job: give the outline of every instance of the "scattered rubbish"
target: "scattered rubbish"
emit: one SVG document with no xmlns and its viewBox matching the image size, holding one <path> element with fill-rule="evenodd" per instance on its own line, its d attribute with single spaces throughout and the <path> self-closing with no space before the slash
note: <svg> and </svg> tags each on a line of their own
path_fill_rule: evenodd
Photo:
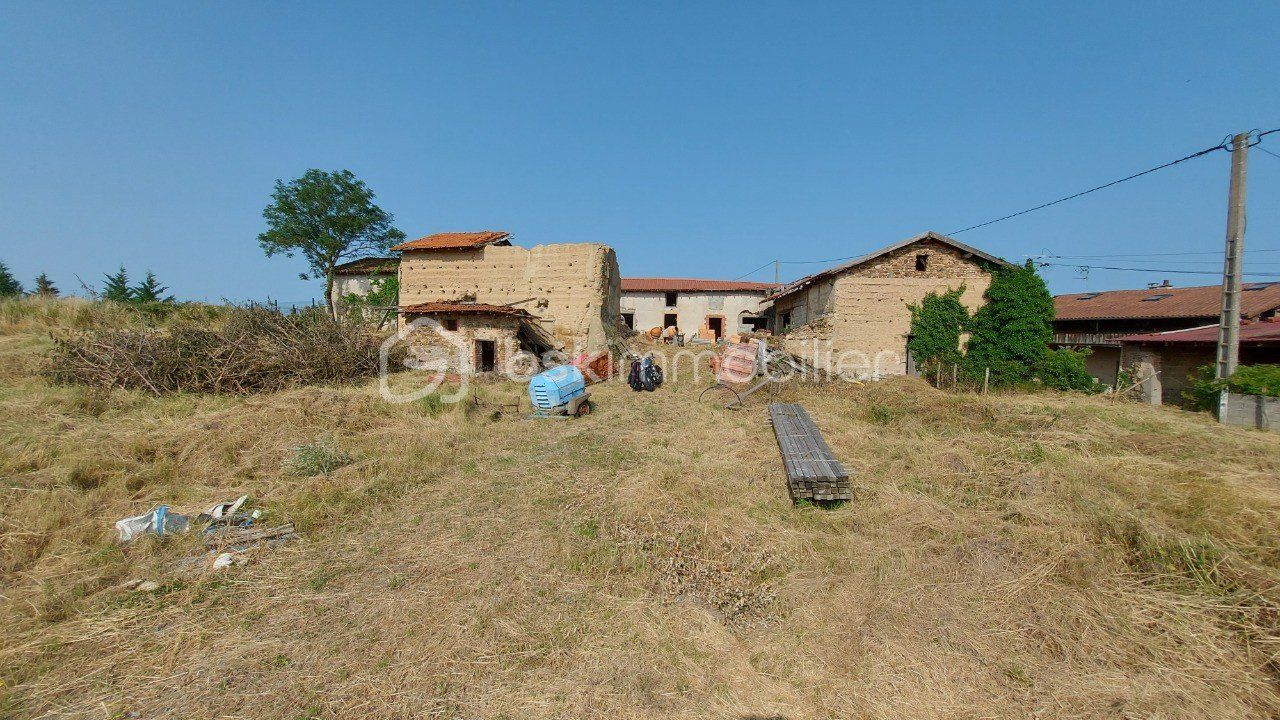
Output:
<svg viewBox="0 0 1280 720">
<path fill-rule="evenodd" d="M 204 544 L 208 548 L 220 551 L 244 551 L 255 543 L 264 542 L 270 547 L 298 538 L 293 523 L 287 523 L 281 525 L 263 528 L 252 527 L 247 525 L 235 526 L 212 524 L 204 530 Z"/>
<path fill-rule="evenodd" d="M 160 536 L 168 534 L 183 533 L 189 529 L 189 519 L 184 515 L 170 513 L 167 505 L 159 505 L 150 512 L 140 515 L 119 520 L 114 524 L 118 533 L 120 542 L 129 542 L 142 535 L 150 533 Z"/>
<path fill-rule="evenodd" d="M 259 544 L 264 544 L 270 547 L 298 538 L 292 522 L 262 528 L 258 523 L 265 516 L 261 508 L 246 512 L 243 508 L 249 500 L 249 495 L 242 495 L 234 500 L 215 504 L 194 520 L 202 526 L 201 533 L 204 546 L 217 556 L 213 564 L 214 570 L 247 563 L 247 558 L 237 554 Z M 168 506 L 160 505 L 149 513 L 117 521 L 116 526 L 121 542 L 128 542 L 143 534 L 150 533 L 162 535 L 189 531 L 191 522 L 187 516 L 169 512 Z M 184 565 L 199 564 L 203 562 L 198 558 L 188 558 Z M 127 590 L 139 585 L 139 580 L 123 585 Z"/>
<path fill-rule="evenodd" d="M 838 501 L 851 500 L 853 496 L 847 473 L 842 464 L 835 458 L 816 425 L 800 404 L 772 403 L 769 407 L 769 412 L 786 471 L 789 491 L 793 501 L 805 500 L 816 501 Z"/>
<path fill-rule="evenodd" d="M 207 523 L 202 531 L 205 546 L 219 552 L 229 551 L 237 552 L 247 549 L 253 544 L 264 541 L 271 546 L 297 537 L 292 523 L 263 528 L 257 526 L 257 522 L 264 516 L 259 508 L 249 512 L 239 512 L 248 499 L 247 494 L 233 502 L 214 506 L 208 514 L 201 515 L 199 519 Z M 224 510 L 223 514 L 215 516 L 213 510 Z"/>
<path fill-rule="evenodd" d="M 573 416 L 581 417 L 591 412 L 590 394 L 586 389 L 586 379 L 581 370 L 572 365 L 561 365 L 534 376 L 530 381 L 528 390 L 531 403 L 534 410 L 532 417 L 562 419 Z"/>
<path fill-rule="evenodd" d="M 215 505 L 204 513 L 215 519 L 228 515 L 234 514 L 250 497 L 246 494 L 241 496 L 232 502 L 226 502 Z"/>
<path fill-rule="evenodd" d="M 138 592 L 152 592 L 158 590 L 160 587 L 159 583 L 152 581 L 142 581 L 134 589 Z"/>
<path fill-rule="evenodd" d="M 247 564 L 248 558 L 241 554 L 229 552 L 223 552 L 217 556 L 213 563 L 212 568 L 218 570 L 235 565 L 237 566 Z"/>
<path fill-rule="evenodd" d="M 635 391 L 653 391 L 663 383 L 663 371 L 653 360 L 652 355 L 646 355 L 642 358 L 634 359 L 631 364 L 630 371 L 628 375 L 628 384 Z"/>
<path fill-rule="evenodd" d="M 727 344 L 723 350 L 712 359 L 712 366 L 718 382 L 702 391 L 698 401 L 711 400 L 721 403 L 725 409 L 741 409 L 744 400 L 762 389 L 766 389 L 770 401 L 776 398 L 780 384 L 790 380 L 798 373 L 804 378 L 806 370 L 794 356 L 775 350 L 769 350 L 764 341 L 758 339 L 750 343 Z M 753 385 L 747 386 L 755 378 L 759 378 Z"/>
</svg>

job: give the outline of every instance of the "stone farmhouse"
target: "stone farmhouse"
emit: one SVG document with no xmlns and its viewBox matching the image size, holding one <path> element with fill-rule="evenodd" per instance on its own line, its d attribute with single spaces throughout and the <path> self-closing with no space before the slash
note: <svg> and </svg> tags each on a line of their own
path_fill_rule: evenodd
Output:
<svg viewBox="0 0 1280 720">
<path fill-rule="evenodd" d="M 913 371 L 906 348 L 911 322 L 910 305 L 920 302 L 927 294 L 963 287 L 962 301 L 972 312 L 981 306 L 994 269 L 1011 266 L 1006 261 L 936 232 L 926 232 L 787 285 L 772 295 L 771 330 L 782 337 L 785 348 L 821 368 L 870 376 L 901 374 Z"/>
<path fill-rule="evenodd" d="M 737 334 L 767 329 L 766 296 L 779 286 L 768 283 L 677 278 L 623 278 L 621 282 L 620 320 L 626 327 L 640 332 L 673 327 L 687 339 L 698 338 L 712 342 Z"/>
<path fill-rule="evenodd" d="M 526 336 L 535 332 L 530 327 L 537 324 L 541 343 L 551 341 L 569 350 L 596 350 L 604 347 L 615 327 L 619 309 L 620 283 L 616 254 L 609 246 L 595 243 L 539 245 L 528 249 L 512 245 L 509 233 L 498 231 L 438 233 L 397 245 L 391 249 L 403 253 L 399 264 L 400 314 L 401 325 L 427 313 L 466 324 L 474 342 L 490 342 L 497 338 L 481 337 L 480 326 L 489 323 L 497 336 L 512 337 L 513 320 L 526 327 Z M 487 351 L 477 348 L 478 366 L 489 366 Z M 477 305 L 470 312 L 458 307 L 466 304 Z"/>
</svg>

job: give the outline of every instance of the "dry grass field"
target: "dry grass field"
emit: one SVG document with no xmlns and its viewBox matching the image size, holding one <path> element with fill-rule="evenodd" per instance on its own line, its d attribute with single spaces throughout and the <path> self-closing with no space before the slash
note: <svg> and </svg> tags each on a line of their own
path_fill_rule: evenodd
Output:
<svg viewBox="0 0 1280 720">
<path fill-rule="evenodd" d="M 643 394 L 615 381 L 596 387 L 597 412 L 572 422 L 526 421 L 427 402 L 388 405 L 370 385 L 309 387 L 251 396 L 165 396 L 49 385 L 38 373 L 53 330 L 130 320 L 92 305 L 62 302 L 0 306 L 0 623 L 0 716 L 19 718 L 886 718 L 1262 718 L 1280 715 L 1280 435 L 1216 426 L 1211 417 L 1065 394 L 951 395 L 909 378 L 870 385 L 791 386 L 783 399 L 804 403 L 851 472 L 858 497 L 839 508 L 792 506 L 762 400 L 736 413 L 697 403 L 699 385 L 683 380 Z M 244 493 L 274 518 L 296 522 L 302 540 L 251 552 L 248 565 L 215 572 L 193 535 L 117 545 L 111 523 L 163 503 L 191 513 Z M 326 435 L 354 461 L 326 476 L 296 477 L 283 469 L 294 447 Z M 521 386 L 489 383 L 480 392 L 493 399 L 520 395 Z M 149 592 L 124 588 L 138 578 L 159 583 Z"/>
</svg>

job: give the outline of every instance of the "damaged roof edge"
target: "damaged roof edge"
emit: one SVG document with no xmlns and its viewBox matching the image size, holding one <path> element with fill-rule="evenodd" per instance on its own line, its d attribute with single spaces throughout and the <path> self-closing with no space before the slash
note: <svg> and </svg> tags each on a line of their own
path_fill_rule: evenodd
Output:
<svg viewBox="0 0 1280 720">
<path fill-rule="evenodd" d="M 770 299 L 776 299 L 790 295 L 803 289 L 822 278 L 836 275 L 887 254 L 925 240 L 933 240 L 953 247 L 997 266 L 1012 268 L 1017 266 L 1012 263 L 935 231 L 929 231 L 910 237 L 862 256 L 800 279 L 784 286 L 777 292 L 769 296 Z"/>
</svg>

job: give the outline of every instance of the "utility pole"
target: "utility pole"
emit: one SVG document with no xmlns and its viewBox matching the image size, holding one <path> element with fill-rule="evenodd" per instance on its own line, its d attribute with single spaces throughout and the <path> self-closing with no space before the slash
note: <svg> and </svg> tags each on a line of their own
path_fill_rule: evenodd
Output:
<svg viewBox="0 0 1280 720">
<path fill-rule="evenodd" d="M 1232 154 L 1222 292 L 1222 307 L 1215 373 L 1216 379 L 1226 379 L 1235 372 L 1238 360 L 1240 318 L 1240 298 L 1242 279 L 1242 259 L 1244 247 L 1247 151 L 1249 143 L 1249 132 L 1234 135 L 1232 143 Z"/>
<path fill-rule="evenodd" d="M 780 285 L 780 261 L 775 259 L 774 261 L 775 277 L 775 285 Z"/>
</svg>

